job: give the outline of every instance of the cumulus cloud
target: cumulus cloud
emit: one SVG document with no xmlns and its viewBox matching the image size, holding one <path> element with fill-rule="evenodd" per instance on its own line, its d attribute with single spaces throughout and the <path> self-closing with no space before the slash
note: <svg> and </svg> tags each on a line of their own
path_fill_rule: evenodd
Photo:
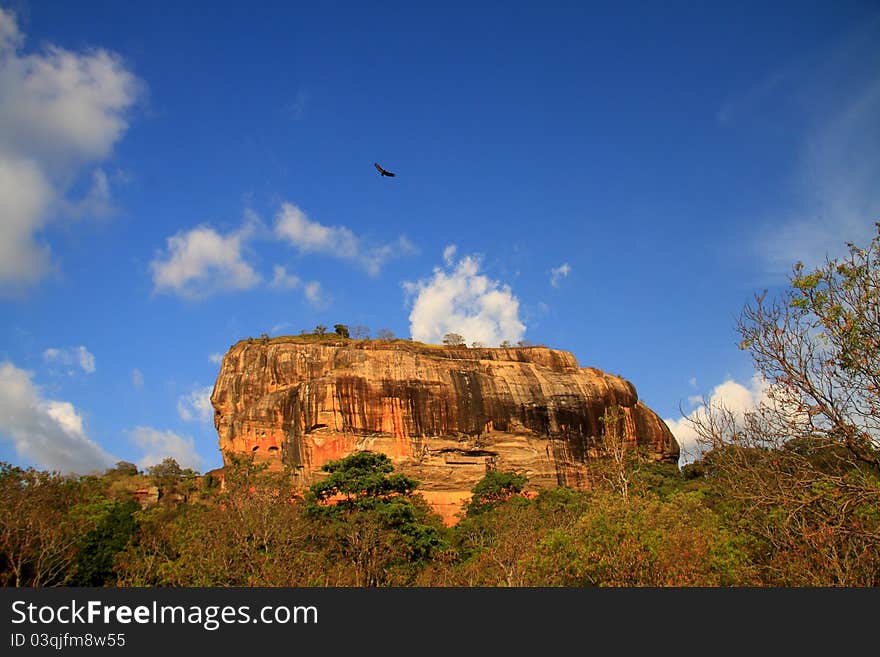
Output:
<svg viewBox="0 0 880 657">
<path fill-rule="evenodd" d="M 724 409 L 730 412 L 738 422 L 742 421 L 746 413 L 756 409 L 759 405 L 768 401 L 768 386 L 766 380 L 759 374 L 755 373 L 747 384 L 741 384 L 729 378 L 714 388 L 708 398 L 692 397 L 688 400 L 698 406 L 685 417 L 677 419 L 664 419 L 675 437 L 681 449 L 680 463 L 683 464 L 698 459 L 703 449 L 699 442 L 699 437 L 692 424 L 693 421 L 707 418 L 713 410 Z"/>
<path fill-rule="evenodd" d="M 71 216 L 64 210 L 77 204 L 66 197 L 81 173 L 107 157 L 128 127 L 127 115 L 139 95 L 141 84 L 115 54 L 99 49 L 77 54 L 50 44 L 42 52 L 27 54 L 20 51 L 25 41 L 12 12 L 0 9 L 0 216 L 0 292 L 16 292 L 39 281 L 52 269 L 51 252 L 40 233 L 50 222 Z M 84 212 L 110 196 L 107 181 L 102 172 L 92 172 L 93 184 L 81 208 Z"/>
<path fill-rule="evenodd" d="M 409 295 L 414 298 L 412 310 L 409 316 L 411 336 L 416 340 L 431 343 L 440 343 L 444 335 L 451 332 L 462 335 L 467 342 L 477 342 L 487 345 L 496 345 L 505 340 L 515 342 L 521 339 L 526 328 L 519 318 L 519 301 L 512 293 L 510 288 L 479 273 L 480 265 L 478 257 L 470 255 L 455 261 L 455 247 L 447 247 L 443 252 L 445 268 L 436 267 L 431 278 L 414 282 L 404 282 L 404 288 Z"/>
<path fill-rule="evenodd" d="M 564 262 L 561 266 L 551 269 L 550 285 L 554 287 L 558 287 L 562 278 L 567 277 L 571 270 L 570 264 Z"/>
<path fill-rule="evenodd" d="M 170 430 L 162 431 L 151 427 L 139 426 L 130 431 L 129 435 L 131 442 L 144 451 L 144 455 L 137 464 L 144 469 L 160 463 L 166 458 L 173 458 L 181 467 L 199 470 L 202 460 L 196 451 L 193 439 L 187 436 L 181 436 Z"/>
<path fill-rule="evenodd" d="M 86 373 L 90 374 L 96 372 L 95 358 L 93 354 L 89 352 L 85 345 L 66 349 L 58 348 L 48 348 L 43 353 L 43 358 L 46 363 L 56 363 L 68 366 L 73 365 L 77 365 Z"/>
<path fill-rule="evenodd" d="M 202 299 L 217 293 L 251 289 L 264 280 L 247 259 L 256 241 L 281 241 L 295 246 L 300 252 L 319 254 L 352 262 L 376 276 L 387 261 L 417 251 L 404 236 L 392 243 L 378 246 L 368 244 L 346 227 L 330 227 L 311 220 L 294 204 L 283 203 L 272 230 L 267 229 L 253 212 L 245 212 L 245 221 L 241 228 L 224 234 L 206 224 L 180 232 L 167 239 L 166 249 L 157 252 L 150 264 L 155 292 L 166 292 L 190 299 Z M 275 290 L 301 290 L 307 302 L 316 307 L 326 307 L 331 299 L 318 281 L 305 281 L 282 265 L 275 264 L 268 279 L 268 287 Z"/>
<path fill-rule="evenodd" d="M 188 393 L 178 399 L 177 407 L 178 413 L 182 420 L 187 421 L 191 421 L 195 419 L 205 423 L 212 423 L 214 412 L 210 399 L 212 392 L 212 386 L 196 386 Z"/>
<path fill-rule="evenodd" d="M 327 226 L 312 220 L 297 206 L 289 202 L 284 204 L 276 217 L 275 228 L 276 236 L 294 246 L 302 253 L 318 253 L 353 262 L 373 276 L 377 275 L 388 260 L 417 252 L 414 246 L 405 236 L 399 237 L 395 242 L 378 246 L 368 244 L 348 228 L 343 226 Z"/>
<path fill-rule="evenodd" d="M 144 379 L 143 374 L 138 368 L 134 368 L 131 373 L 132 384 L 135 388 L 139 390 L 143 388 L 144 384 Z"/>
<path fill-rule="evenodd" d="M 187 231 L 182 231 L 167 239 L 166 251 L 157 254 L 150 264 L 155 291 L 172 293 L 187 299 L 200 299 L 222 291 L 244 290 L 252 288 L 260 282 L 261 277 L 243 258 L 243 244 L 251 236 L 251 229 L 247 224 L 241 229 L 225 235 L 221 234 L 209 226 L 203 225 Z"/>
<path fill-rule="evenodd" d="M 31 374 L 7 361 L 0 363 L 0 438 L 11 441 L 20 456 L 29 460 L 41 468 L 82 474 L 110 467 L 117 459 L 108 453 L 86 435 L 81 415 L 70 402 L 45 399 L 37 386 L 33 383 Z"/>
</svg>

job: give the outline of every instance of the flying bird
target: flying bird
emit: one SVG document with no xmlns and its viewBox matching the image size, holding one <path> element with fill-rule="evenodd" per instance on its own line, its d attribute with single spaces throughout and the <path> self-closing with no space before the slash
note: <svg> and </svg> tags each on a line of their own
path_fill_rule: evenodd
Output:
<svg viewBox="0 0 880 657">
<path fill-rule="evenodd" d="M 393 177 L 396 175 L 392 172 L 388 171 L 383 168 L 377 163 L 374 162 L 374 165 L 381 175 L 382 176 L 386 176 Z"/>
</svg>

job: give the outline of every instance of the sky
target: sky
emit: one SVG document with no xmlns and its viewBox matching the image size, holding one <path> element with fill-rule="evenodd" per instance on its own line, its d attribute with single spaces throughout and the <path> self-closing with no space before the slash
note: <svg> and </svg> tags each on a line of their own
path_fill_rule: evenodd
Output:
<svg viewBox="0 0 880 657">
<path fill-rule="evenodd" d="M 222 465 L 209 397 L 225 350 L 242 338 L 288 334 L 341 323 L 437 343 L 450 331 L 486 345 L 523 340 L 573 352 L 581 364 L 626 377 L 687 448 L 694 440 L 685 417 L 699 411 L 699 399 L 723 399 L 742 412 L 761 399 L 763 388 L 747 353 L 737 349 L 736 319 L 757 292 L 781 293 L 795 261 L 815 265 L 844 252 L 847 240 L 866 246 L 880 217 L 880 6 L 867 1 L 694 3 L 384 2 L 129 3 L 0 0 L 0 461 L 82 474 L 126 460 L 146 468 L 169 456 L 202 472 Z M 380 176 L 374 161 L 397 175 Z"/>
</svg>

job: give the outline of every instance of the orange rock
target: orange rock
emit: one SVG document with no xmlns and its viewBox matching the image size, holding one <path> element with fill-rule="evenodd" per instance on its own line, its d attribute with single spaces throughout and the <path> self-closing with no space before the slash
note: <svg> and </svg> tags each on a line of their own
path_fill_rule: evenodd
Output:
<svg viewBox="0 0 880 657">
<path fill-rule="evenodd" d="M 278 470 L 285 463 L 293 468 L 303 488 L 322 478 L 321 465 L 366 448 L 388 454 L 397 469 L 421 481 L 420 490 L 450 521 L 474 485 L 491 469 L 516 471 L 529 477 L 529 487 L 564 485 L 579 488 L 589 487 L 588 462 L 603 428 L 600 419 L 609 407 L 618 407 L 622 415 L 621 430 L 627 443 L 640 446 L 654 460 L 678 461 L 679 447 L 663 420 L 639 401 L 632 383 L 594 368 L 580 368 L 573 354 L 541 347 L 507 348 L 443 347 L 407 342 L 337 340 L 318 343 L 295 339 L 241 340 L 226 353 L 211 397 L 221 451 L 248 454 Z"/>
</svg>

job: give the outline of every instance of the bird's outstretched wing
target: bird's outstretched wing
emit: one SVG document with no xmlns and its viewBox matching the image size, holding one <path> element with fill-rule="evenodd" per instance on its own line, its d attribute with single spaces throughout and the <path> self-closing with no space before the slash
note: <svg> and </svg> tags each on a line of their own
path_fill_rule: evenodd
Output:
<svg viewBox="0 0 880 657">
<path fill-rule="evenodd" d="M 382 168 L 379 164 L 374 162 L 374 165 L 383 177 L 384 176 L 394 177 L 396 175 L 395 174 Z"/>
</svg>

